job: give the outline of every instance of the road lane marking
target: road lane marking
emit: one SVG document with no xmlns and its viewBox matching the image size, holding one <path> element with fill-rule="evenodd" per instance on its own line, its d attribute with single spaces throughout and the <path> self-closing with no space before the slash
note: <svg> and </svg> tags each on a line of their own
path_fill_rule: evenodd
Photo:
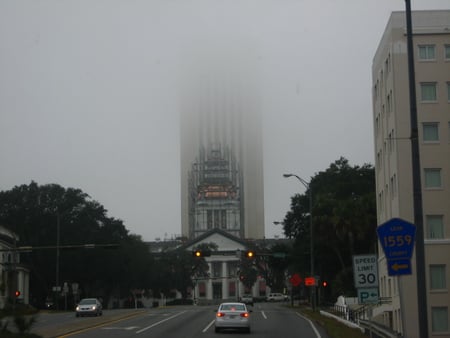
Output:
<svg viewBox="0 0 450 338">
<path fill-rule="evenodd" d="M 311 320 L 297 312 L 295 312 L 297 315 L 309 322 L 310 325 L 315 333 L 317 338 L 321 338 L 321 336 L 317 329 L 316 328 Z"/>
<path fill-rule="evenodd" d="M 75 329 L 74 331 L 65 333 L 60 335 L 57 335 L 56 338 L 64 338 L 95 329 L 99 328 L 104 327 L 109 324 L 118 322 L 142 315 L 143 312 L 137 312 L 139 313 L 134 313 L 130 315 L 125 316 L 121 318 L 115 319 L 102 323 L 88 327 L 80 329 Z"/>
<path fill-rule="evenodd" d="M 261 311 L 261 313 L 265 320 L 266 318 L 267 320 L 267 317 L 264 311 Z"/>
<path fill-rule="evenodd" d="M 202 333 L 204 333 L 214 324 L 215 320 L 212 320 L 202 331 Z"/>
<path fill-rule="evenodd" d="M 187 311 L 183 311 L 177 314 L 162 320 L 151 325 L 140 330 L 136 331 L 136 335 L 137 334 L 141 333 L 147 330 L 163 323 L 169 320 L 173 319 L 186 312 L 188 311 L 186 310 Z"/>
<path fill-rule="evenodd" d="M 100 329 L 105 330 L 124 330 L 128 331 L 138 329 L 136 328 L 140 328 L 137 326 L 133 326 L 129 327 L 104 327 Z"/>
</svg>

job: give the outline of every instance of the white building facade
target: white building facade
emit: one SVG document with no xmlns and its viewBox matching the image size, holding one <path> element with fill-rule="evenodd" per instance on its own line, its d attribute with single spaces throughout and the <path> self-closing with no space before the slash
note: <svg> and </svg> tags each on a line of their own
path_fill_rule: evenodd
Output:
<svg viewBox="0 0 450 338">
<path fill-rule="evenodd" d="M 219 303 L 223 301 L 237 301 L 245 293 L 249 293 L 256 298 L 263 298 L 271 291 L 263 277 L 258 276 L 256 281 L 250 290 L 246 290 L 245 286 L 240 280 L 240 265 L 243 258 L 241 254 L 248 249 L 245 243 L 238 238 L 231 235 L 224 231 L 218 229 L 214 229 L 195 239 L 187 245 L 185 249 L 192 252 L 198 245 L 212 243 L 217 244 L 217 250 L 211 252 L 211 255 L 204 258 L 208 266 L 209 277 L 194 277 L 195 284 L 192 296 L 198 303 Z"/>
<path fill-rule="evenodd" d="M 417 101 L 419 147 L 420 151 L 420 170 L 422 189 L 425 255 L 427 314 L 429 337 L 450 337 L 450 289 L 450 67 L 450 10 L 440 11 L 418 11 L 412 13 L 413 37 Z M 395 216 L 414 224 L 411 147 L 410 137 L 411 133 L 408 78 L 408 68 L 405 12 L 393 12 L 389 20 L 373 60 L 372 73 L 374 138 L 376 165 L 377 216 L 379 226 Z M 380 296 L 389 302 L 375 309 L 374 315 L 377 320 L 408 338 L 419 338 L 416 264 L 414 254 L 411 262 L 413 275 L 389 276 L 387 270 L 387 261 L 380 246 L 379 269 Z"/>
<path fill-rule="evenodd" d="M 25 304 L 29 304 L 29 270 L 20 264 L 20 253 L 15 249 L 18 239 L 17 235 L 4 227 L 0 226 L 0 310 L 6 307 L 8 303 L 19 302 Z M 20 293 L 18 296 L 15 295 L 16 291 Z"/>
</svg>

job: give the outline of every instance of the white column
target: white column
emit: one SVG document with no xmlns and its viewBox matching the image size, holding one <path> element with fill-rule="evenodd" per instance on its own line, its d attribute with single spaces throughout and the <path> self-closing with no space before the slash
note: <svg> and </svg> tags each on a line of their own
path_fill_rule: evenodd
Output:
<svg viewBox="0 0 450 338">
<path fill-rule="evenodd" d="M 229 289 L 228 282 L 228 268 L 227 263 L 228 262 L 224 261 L 222 263 L 222 275 L 221 273 L 222 279 L 222 299 L 227 299 L 229 298 L 228 287 Z"/>
<path fill-rule="evenodd" d="M 213 299 L 212 284 L 212 279 L 207 279 L 206 282 L 206 299 L 211 300 Z M 212 264 L 210 263 L 208 263 L 209 269 L 209 271 L 212 271 Z"/>
</svg>

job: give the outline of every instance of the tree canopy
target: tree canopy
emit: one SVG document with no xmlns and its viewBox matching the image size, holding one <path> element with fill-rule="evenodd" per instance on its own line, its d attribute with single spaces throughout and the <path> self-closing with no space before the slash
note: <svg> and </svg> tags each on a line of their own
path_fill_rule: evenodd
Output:
<svg viewBox="0 0 450 338">
<path fill-rule="evenodd" d="M 37 306 L 42 306 L 46 298 L 52 296 L 52 290 L 58 278 L 61 286 L 65 281 L 69 286 L 73 283 L 79 283 L 79 297 L 101 297 L 107 302 L 110 296 L 125 297 L 134 289 L 146 289 L 157 285 L 156 277 L 153 273 L 156 263 L 147 246 L 138 235 L 130 234 L 121 220 L 108 216 L 105 208 L 87 194 L 78 189 L 62 187 L 56 184 L 39 185 L 34 181 L 27 185 L 17 186 L 10 190 L 0 192 L 0 224 L 16 233 L 19 237 L 18 246 L 33 246 L 32 252 L 21 254 L 21 263 L 26 265 L 30 270 L 30 302 Z M 56 271 L 56 246 L 61 247 L 59 257 L 59 272 Z M 94 249 L 81 248 L 87 244 L 96 244 Z M 111 249 L 112 244 L 118 245 Z"/>
<path fill-rule="evenodd" d="M 310 271 L 310 195 L 312 199 L 312 213 L 315 274 L 328 281 L 334 292 L 333 297 L 342 294 L 354 293 L 352 269 L 352 255 L 374 253 L 376 249 L 376 223 L 375 176 L 374 168 L 368 164 L 361 166 L 350 166 L 347 159 L 341 157 L 333 163 L 324 171 L 318 173 L 310 180 L 308 188 L 305 194 L 297 194 L 291 198 L 291 208 L 284 217 L 283 227 L 286 237 L 295 239 L 292 261 L 296 270 L 307 276 Z"/>
</svg>

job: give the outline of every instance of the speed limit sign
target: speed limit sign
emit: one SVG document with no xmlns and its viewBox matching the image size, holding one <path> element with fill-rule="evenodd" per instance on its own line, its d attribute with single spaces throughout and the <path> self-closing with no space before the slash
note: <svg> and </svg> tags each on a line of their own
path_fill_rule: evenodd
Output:
<svg viewBox="0 0 450 338">
<path fill-rule="evenodd" d="M 367 288 L 379 286 L 378 285 L 377 255 L 354 255 L 353 258 L 354 283 L 356 288 Z"/>
</svg>

